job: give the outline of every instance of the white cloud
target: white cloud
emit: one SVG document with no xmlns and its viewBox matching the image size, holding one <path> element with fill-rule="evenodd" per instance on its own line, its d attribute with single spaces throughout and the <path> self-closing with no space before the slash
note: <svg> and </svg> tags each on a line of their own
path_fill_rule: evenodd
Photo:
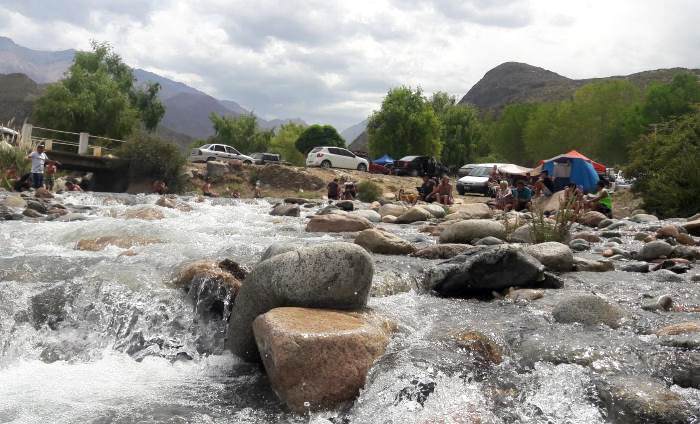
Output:
<svg viewBox="0 0 700 424">
<path fill-rule="evenodd" d="M 110 41 L 129 64 L 173 77 L 220 98 L 232 99 L 266 117 L 300 117 L 310 122 L 332 123 L 342 129 L 361 120 L 378 105 L 388 89 L 399 84 L 421 85 L 427 93 L 443 90 L 460 97 L 489 69 L 507 60 L 525 62 L 576 78 L 625 74 L 647 69 L 678 66 L 699 67 L 700 31 L 693 20 L 700 15 L 700 2 L 681 0 L 659 2 L 632 0 L 611 2 L 540 0 L 371 0 L 344 1 L 304 0 L 293 1 L 249 0 L 152 1 L 148 0 L 108 1 L 77 0 L 71 1 L 6 0 L 0 7 L 3 22 L 0 32 L 21 44 L 38 49 L 87 48 L 90 38 Z"/>
</svg>

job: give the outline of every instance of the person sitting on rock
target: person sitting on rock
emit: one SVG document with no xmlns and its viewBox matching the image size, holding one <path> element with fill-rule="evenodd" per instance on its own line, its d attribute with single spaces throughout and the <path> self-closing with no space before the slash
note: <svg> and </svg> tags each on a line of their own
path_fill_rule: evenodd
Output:
<svg viewBox="0 0 700 424">
<path fill-rule="evenodd" d="M 423 175 L 423 184 L 417 188 L 419 195 L 419 199 L 427 202 L 431 202 L 433 201 L 428 199 L 429 195 L 434 192 L 433 191 L 436 185 L 435 180 L 427 175 Z"/>
<path fill-rule="evenodd" d="M 344 186 L 344 190 L 342 196 L 343 200 L 353 200 L 356 198 L 357 194 L 357 190 L 356 185 L 352 182 L 346 182 Z"/>
<path fill-rule="evenodd" d="M 506 210 L 510 208 L 512 203 L 512 192 L 507 181 L 505 180 L 500 181 L 495 193 L 495 200 L 492 206 L 499 210 Z"/>
<path fill-rule="evenodd" d="M 155 180 L 152 186 L 152 192 L 156 194 L 162 195 L 167 193 L 167 186 L 165 182 L 161 180 Z"/>
<path fill-rule="evenodd" d="M 75 192 L 81 192 L 83 191 L 81 187 L 79 185 L 72 181 L 66 181 L 65 186 L 66 191 Z"/>
<path fill-rule="evenodd" d="M 554 182 L 550 176 L 549 177 L 549 172 L 546 170 L 542 170 L 541 174 L 540 179 L 545 187 L 548 189 L 550 193 L 554 193 L 555 191 L 554 186 Z"/>
<path fill-rule="evenodd" d="M 548 197 L 552 195 L 552 193 L 548 187 L 547 187 L 542 178 L 540 178 L 534 183 L 533 188 L 534 194 L 533 192 L 533 197 L 538 198 L 544 197 Z"/>
<path fill-rule="evenodd" d="M 606 181 L 601 180 L 596 184 L 597 190 L 594 194 L 589 195 L 588 199 L 585 203 L 585 210 L 593 210 L 602 213 L 608 218 L 612 218 L 612 198 L 606 187 Z"/>
<path fill-rule="evenodd" d="M 566 187 L 564 191 L 564 197 L 562 200 L 562 207 L 569 209 L 573 209 L 576 214 L 584 207 L 583 194 L 582 189 L 577 186 L 576 183 L 569 183 Z"/>
<path fill-rule="evenodd" d="M 32 184 L 32 177 L 31 173 L 26 173 L 12 183 L 12 187 L 14 191 L 20 192 L 31 189 Z"/>
<path fill-rule="evenodd" d="M 515 187 L 512 191 L 512 208 L 516 211 L 520 211 L 531 208 L 532 192 L 525 184 L 524 180 L 518 180 Z"/>
<path fill-rule="evenodd" d="M 432 193 L 427 196 L 428 201 L 436 201 L 440 203 L 445 205 L 449 205 L 453 204 L 452 188 L 449 177 L 446 176 L 441 179 L 440 183 L 434 189 Z"/>
<path fill-rule="evenodd" d="M 212 190 L 212 186 L 211 179 L 207 178 L 202 188 L 203 195 L 207 197 L 219 197 L 219 194 Z"/>
<path fill-rule="evenodd" d="M 339 200 L 340 196 L 340 192 L 339 179 L 335 178 L 328 184 L 327 189 L 327 196 L 329 200 Z"/>
</svg>

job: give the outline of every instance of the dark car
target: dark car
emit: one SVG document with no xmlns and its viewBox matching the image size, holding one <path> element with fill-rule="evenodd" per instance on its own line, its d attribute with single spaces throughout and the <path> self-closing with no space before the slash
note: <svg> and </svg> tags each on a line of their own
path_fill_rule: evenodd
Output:
<svg viewBox="0 0 700 424">
<path fill-rule="evenodd" d="M 445 174 L 447 171 L 446 167 L 444 166 L 434 158 L 429 156 L 406 156 L 397 161 L 394 162 L 394 168 L 393 173 L 396 175 L 421 176 L 427 175 L 431 177 L 439 177 Z"/>
<path fill-rule="evenodd" d="M 262 165 L 268 163 L 280 163 L 280 155 L 271 153 L 254 153 L 250 155 L 254 159 L 254 163 L 258 165 Z"/>
<path fill-rule="evenodd" d="M 387 175 L 391 174 L 392 166 L 389 164 L 385 165 L 381 165 L 373 162 L 370 162 L 369 167 L 369 171 L 370 173 Z"/>
</svg>

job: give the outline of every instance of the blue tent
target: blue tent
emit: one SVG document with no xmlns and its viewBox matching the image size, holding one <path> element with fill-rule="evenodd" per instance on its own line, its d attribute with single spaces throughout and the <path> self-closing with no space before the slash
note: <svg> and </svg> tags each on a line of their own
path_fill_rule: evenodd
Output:
<svg viewBox="0 0 700 424">
<path fill-rule="evenodd" d="M 373 163 L 380 165 L 392 164 L 394 163 L 394 159 L 389 156 L 386 153 L 385 155 L 373 161 Z"/>
<path fill-rule="evenodd" d="M 581 185 L 586 192 L 595 192 L 597 183 L 599 179 L 598 175 L 593 165 L 590 160 L 577 153 L 572 155 L 571 153 L 560 155 L 544 161 L 542 169 L 547 171 L 549 175 L 554 181 L 555 190 L 561 190 L 571 182 Z"/>
</svg>

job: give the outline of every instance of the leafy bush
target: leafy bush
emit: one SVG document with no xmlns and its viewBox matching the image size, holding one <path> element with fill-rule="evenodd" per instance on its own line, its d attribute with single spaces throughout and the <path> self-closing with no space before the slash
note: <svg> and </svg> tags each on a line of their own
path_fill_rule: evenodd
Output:
<svg viewBox="0 0 700 424">
<path fill-rule="evenodd" d="M 643 137 L 632 146 L 631 155 L 632 163 L 625 169 L 628 175 L 636 178 L 633 189 L 642 196 L 645 210 L 663 217 L 692 215 L 700 211 L 700 197 L 697 192 L 700 185 L 700 169 L 697 162 L 700 157 L 700 110 L 657 126 L 655 133 Z"/>
<path fill-rule="evenodd" d="M 21 176 L 30 170 L 30 163 L 26 158 L 27 154 L 28 153 L 18 148 L 5 146 L 0 145 L 0 187 L 11 188 L 9 181 L 5 181 L 5 172 L 13 166 L 15 167 L 17 176 Z"/>
<path fill-rule="evenodd" d="M 156 137 L 141 133 L 131 138 L 117 150 L 117 156 L 129 162 L 130 175 L 131 179 L 145 178 L 155 180 L 164 180 L 171 190 L 176 192 L 182 189 L 185 183 L 185 179 L 181 172 L 186 160 L 176 146 Z"/>
<path fill-rule="evenodd" d="M 577 221 L 578 213 L 574 207 L 575 198 L 571 198 L 568 202 L 561 204 L 553 220 L 545 215 L 543 208 L 533 206 L 532 210 L 533 220 L 529 223 L 531 236 L 534 243 L 540 243 L 553 241 L 558 242 L 566 242 L 570 235 L 570 231 L 572 224 Z"/>
<path fill-rule="evenodd" d="M 367 202 L 368 203 L 376 201 L 381 197 L 382 191 L 379 185 L 371 181 L 368 180 L 360 182 L 357 186 L 358 194 L 358 199 L 363 202 Z"/>
</svg>

